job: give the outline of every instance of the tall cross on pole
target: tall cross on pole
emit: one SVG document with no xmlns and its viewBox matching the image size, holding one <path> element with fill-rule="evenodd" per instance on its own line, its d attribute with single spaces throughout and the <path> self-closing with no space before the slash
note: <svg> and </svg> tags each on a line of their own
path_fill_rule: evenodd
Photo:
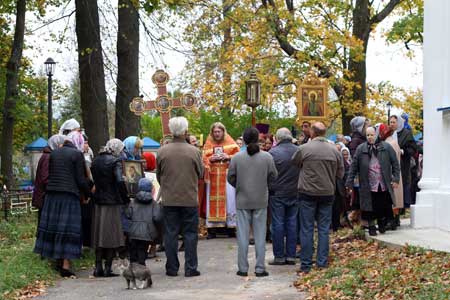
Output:
<svg viewBox="0 0 450 300">
<path fill-rule="evenodd" d="M 167 83 L 169 80 L 169 75 L 163 70 L 157 70 L 152 77 L 152 82 L 157 86 L 157 98 L 154 100 L 146 101 L 141 97 L 137 97 L 133 98 L 130 104 L 130 110 L 139 116 L 140 116 L 147 111 L 156 110 L 160 113 L 162 126 L 163 136 L 170 136 L 170 131 L 168 126 L 171 110 L 175 108 L 182 108 L 190 110 L 196 105 L 196 97 L 191 93 L 184 94 L 179 98 L 170 98 L 167 92 Z"/>
</svg>

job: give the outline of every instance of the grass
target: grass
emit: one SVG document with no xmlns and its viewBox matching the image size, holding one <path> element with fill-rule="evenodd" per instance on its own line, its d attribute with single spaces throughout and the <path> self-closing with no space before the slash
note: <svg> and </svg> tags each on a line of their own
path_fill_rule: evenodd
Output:
<svg viewBox="0 0 450 300">
<path fill-rule="evenodd" d="M 51 263 L 47 260 L 41 259 L 39 255 L 33 253 L 33 249 L 35 240 L 36 225 L 37 219 L 35 215 L 27 215 L 29 216 L 11 217 L 7 223 L 5 220 L 0 221 L 0 299 L 13 299 L 25 294 L 32 295 L 37 295 L 41 292 L 58 277 L 58 273 L 53 270 Z M 93 255 L 89 251 L 83 254 L 84 258 L 80 260 L 75 260 L 73 266 L 74 270 L 86 268 L 93 264 Z"/>
<path fill-rule="evenodd" d="M 408 300 L 445 300 L 450 299 L 450 254 L 432 251 L 417 247 L 407 246 L 399 250 L 386 248 L 374 242 L 369 242 L 361 239 L 359 230 L 353 231 L 345 230 L 331 237 L 330 268 L 323 270 L 313 269 L 309 274 L 303 275 L 297 280 L 296 285 L 299 290 L 308 292 L 311 296 L 307 299 L 336 299 L 343 300 L 347 299 L 370 300 L 382 299 L 387 300 L 401 299 Z"/>
</svg>

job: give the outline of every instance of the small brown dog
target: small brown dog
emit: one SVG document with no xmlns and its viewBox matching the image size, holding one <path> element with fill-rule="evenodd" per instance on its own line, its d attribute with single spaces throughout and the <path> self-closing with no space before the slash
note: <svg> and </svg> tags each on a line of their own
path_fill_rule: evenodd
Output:
<svg viewBox="0 0 450 300">
<path fill-rule="evenodd" d="M 123 271 L 122 276 L 126 279 L 127 285 L 127 289 L 130 289 L 130 282 L 134 283 L 133 284 L 133 289 L 137 289 L 136 280 L 136 279 L 142 282 L 142 286 L 140 287 L 141 289 L 148 288 L 152 286 L 151 272 L 150 271 L 146 266 L 136 263 L 131 263 L 128 268 Z"/>
</svg>

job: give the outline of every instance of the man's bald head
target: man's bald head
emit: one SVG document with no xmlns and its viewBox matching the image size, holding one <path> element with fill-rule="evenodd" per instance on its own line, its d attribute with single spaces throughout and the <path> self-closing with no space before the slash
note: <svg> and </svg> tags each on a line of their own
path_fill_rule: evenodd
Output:
<svg viewBox="0 0 450 300">
<path fill-rule="evenodd" d="M 312 138 L 319 137 L 325 136 L 326 132 L 326 126 L 321 122 L 316 122 L 312 125 L 311 130 L 312 128 Z"/>
</svg>

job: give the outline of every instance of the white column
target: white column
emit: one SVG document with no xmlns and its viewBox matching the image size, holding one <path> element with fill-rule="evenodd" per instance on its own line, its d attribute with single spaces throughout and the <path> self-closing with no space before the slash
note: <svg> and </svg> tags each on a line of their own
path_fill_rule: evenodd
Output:
<svg viewBox="0 0 450 300">
<path fill-rule="evenodd" d="M 450 105 L 450 20 L 450 0 L 425 0 L 424 41 L 424 156 L 423 177 L 419 185 L 422 190 L 417 196 L 417 204 L 411 207 L 411 222 L 413 227 L 436 227 L 450 231 L 450 193 L 448 193 L 450 185 L 450 161 L 447 155 L 450 144 L 449 138 L 450 120 L 444 121 L 444 114 L 436 109 Z M 445 122 L 449 125 L 444 126 Z"/>
</svg>

